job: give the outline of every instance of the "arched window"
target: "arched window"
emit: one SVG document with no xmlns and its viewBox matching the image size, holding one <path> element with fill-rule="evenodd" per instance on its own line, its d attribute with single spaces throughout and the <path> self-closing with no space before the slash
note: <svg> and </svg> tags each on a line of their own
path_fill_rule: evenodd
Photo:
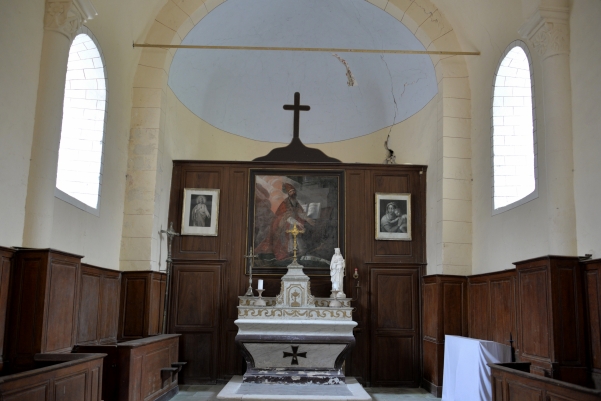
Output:
<svg viewBox="0 0 601 401">
<path fill-rule="evenodd" d="M 102 54 L 94 37 L 88 29 L 83 27 L 73 41 L 70 49 L 67 69 L 59 156 L 56 185 L 56 196 L 82 209 L 90 211 L 97 210 L 100 196 L 102 169 L 102 156 L 106 111 L 106 77 Z"/>
<path fill-rule="evenodd" d="M 495 77 L 492 110 L 492 149 L 493 171 L 493 207 L 495 214 L 529 201 L 537 196 L 536 175 L 536 148 L 534 94 L 531 63 L 527 46 L 521 41 L 515 41 L 509 45 L 502 58 Z"/>
</svg>

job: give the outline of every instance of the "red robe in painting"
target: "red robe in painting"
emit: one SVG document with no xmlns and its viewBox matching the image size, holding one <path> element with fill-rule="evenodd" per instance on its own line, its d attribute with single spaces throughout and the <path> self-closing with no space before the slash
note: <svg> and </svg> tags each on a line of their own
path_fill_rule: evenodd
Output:
<svg viewBox="0 0 601 401">
<path fill-rule="evenodd" d="M 286 259 L 290 254 L 288 247 L 290 236 L 286 231 L 292 229 L 294 220 L 303 225 L 306 225 L 306 214 L 297 200 L 295 206 L 290 198 L 286 198 L 279 206 L 275 213 L 275 217 L 271 225 L 270 232 L 266 238 L 256 249 L 256 253 L 273 253 L 277 260 Z M 288 220 L 292 220 L 292 223 Z"/>
</svg>

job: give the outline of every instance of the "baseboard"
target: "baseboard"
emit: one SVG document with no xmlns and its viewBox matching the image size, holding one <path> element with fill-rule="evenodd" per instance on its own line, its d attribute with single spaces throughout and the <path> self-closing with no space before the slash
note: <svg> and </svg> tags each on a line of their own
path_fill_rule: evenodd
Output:
<svg viewBox="0 0 601 401">
<path fill-rule="evenodd" d="M 435 396 L 439 398 L 442 397 L 442 386 L 437 386 L 431 383 L 426 380 L 422 379 L 421 386 L 423 388 Z"/>
<path fill-rule="evenodd" d="M 176 386 L 170 390 L 166 393 L 156 399 L 155 401 L 165 401 L 169 400 L 174 397 L 179 393 L 179 386 Z"/>
</svg>

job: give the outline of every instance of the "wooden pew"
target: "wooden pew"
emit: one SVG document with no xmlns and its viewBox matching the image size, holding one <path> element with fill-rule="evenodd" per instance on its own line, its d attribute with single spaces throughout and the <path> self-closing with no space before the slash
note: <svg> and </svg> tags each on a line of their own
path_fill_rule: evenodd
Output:
<svg viewBox="0 0 601 401">
<path fill-rule="evenodd" d="M 601 397 L 601 390 L 595 390 L 535 374 L 529 373 L 531 368 L 529 363 L 507 363 L 505 364 L 489 364 L 491 371 L 493 401 L 528 400 L 572 401 L 588 401 L 599 400 Z"/>
<path fill-rule="evenodd" d="M 179 334 L 166 334 L 114 344 L 96 345 L 77 345 L 73 352 L 94 353 L 108 354 L 104 361 L 104 370 L 103 389 L 104 401 L 168 400 L 178 393 L 178 374 L 184 363 L 178 361 Z"/>
<path fill-rule="evenodd" d="M 34 359 L 35 363 L 38 368 L 0 377 L 0 400 L 27 401 L 31 400 L 42 401 L 58 400 L 102 401 L 102 379 L 104 354 L 35 354 Z"/>
</svg>

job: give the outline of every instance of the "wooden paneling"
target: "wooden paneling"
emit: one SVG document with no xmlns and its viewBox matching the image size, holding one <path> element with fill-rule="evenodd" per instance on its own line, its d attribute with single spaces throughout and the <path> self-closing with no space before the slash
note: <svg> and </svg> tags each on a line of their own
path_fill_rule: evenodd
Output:
<svg viewBox="0 0 601 401">
<path fill-rule="evenodd" d="M 589 359 L 588 363 L 591 370 L 593 380 L 597 386 L 601 386 L 601 260 L 597 259 L 584 263 L 584 277 L 585 299 L 588 332 L 587 334 L 589 349 Z"/>
<path fill-rule="evenodd" d="M 14 253 L 14 249 L 0 247 L 0 374 L 3 370 L 4 366 L 4 359 L 7 351 L 6 346 L 7 342 L 5 342 L 5 334 L 7 326 L 8 310 L 8 301 L 10 278 L 11 272 L 12 260 Z"/>
<path fill-rule="evenodd" d="M 587 384 L 585 331 L 581 268 L 577 258 L 571 257 L 547 256 L 516 263 L 518 279 L 520 359 L 532 363 L 531 372 L 577 384 Z"/>
<path fill-rule="evenodd" d="M 343 232 L 345 247 L 342 251 L 346 261 L 345 291 L 348 297 L 353 297 L 354 317 L 358 324 L 354 331 L 357 343 L 346 363 L 346 374 L 356 376 L 361 383 L 370 383 L 373 369 L 370 360 L 379 340 L 380 350 L 388 339 L 375 340 L 371 326 L 373 320 L 369 313 L 371 276 L 369 264 L 379 263 L 401 269 L 425 265 L 425 166 L 312 163 L 216 162 L 175 161 L 173 170 L 169 217 L 176 231 L 180 231 L 184 188 L 212 188 L 220 190 L 219 220 L 219 235 L 215 237 L 191 236 L 175 237 L 173 244 L 174 273 L 171 290 L 170 331 L 183 334 L 180 341 L 180 358 L 189 362 L 182 373 L 185 383 L 198 383 L 223 379 L 242 373 L 242 358 L 235 345 L 234 338 L 238 330 L 236 325 L 238 296 L 244 293 L 248 285 L 244 255 L 248 252 L 247 232 L 250 169 L 305 170 L 331 170 L 344 171 L 343 207 L 346 212 Z M 412 241 L 375 241 L 375 192 L 394 193 L 412 193 Z M 255 272 L 253 280 L 265 279 L 265 296 L 275 296 L 279 292 L 281 275 L 262 275 Z M 329 277 L 311 276 L 311 288 L 314 296 L 329 296 Z M 413 342 L 412 369 L 418 376 L 421 356 L 421 342 L 419 338 Z M 175 276 L 178 269 L 189 269 L 190 279 L 199 286 L 189 290 L 190 285 L 179 283 Z M 214 298 L 215 310 L 192 311 L 195 300 L 208 302 L 201 297 Z M 387 382 L 406 382 L 406 371 L 392 369 L 396 378 L 385 376 Z M 419 284 L 416 292 L 418 301 L 411 304 L 419 322 L 419 294 L 421 290 Z M 399 337 L 390 346 L 405 347 L 407 342 Z M 212 271 L 213 276 L 193 275 L 195 268 L 205 272 Z M 359 275 L 358 281 L 351 277 L 356 267 Z M 408 312 L 404 309 L 395 312 L 404 316 Z M 407 330 L 389 327 L 383 330 Z"/>
<path fill-rule="evenodd" d="M 117 341 L 117 333 L 119 317 L 120 280 L 121 276 L 119 271 L 110 270 L 88 265 L 82 263 L 81 272 L 81 282 L 77 344 L 103 344 Z"/>
<path fill-rule="evenodd" d="M 601 397 L 601 391 L 591 389 L 536 375 L 513 368 L 514 364 L 492 364 L 491 369 L 492 387 L 493 401 L 586 401 L 599 400 Z"/>
<path fill-rule="evenodd" d="M 15 260 L 14 279 L 11 292 L 10 338 L 11 342 L 10 352 L 12 367 L 17 371 L 32 367 L 34 354 L 50 352 L 70 352 L 76 341 L 78 318 L 80 267 L 81 257 L 54 250 L 39 250 L 21 249 L 16 252 Z"/>
<path fill-rule="evenodd" d="M 171 324 L 171 332 L 182 334 L 180 342 L 180 360 L 188 362 L 181 375 L 182 382 L 188 384 L 215 381 L 217 377 L 218 361 L 220 340 L 220 311 L 222 307 L 221 286 L 221 277 L 223 265 L 175 263 L 173 267 L 173 281 L 174 295 L 172 303 Z"/>
<path fill-rule="evenodd" d="M 422 386 L 437 396 L 441 397 L 442 391 L 445 335 L 467 336 L 467 278 L 463 276 L 441 275 L 424 276 L 422 281 L 423 293 L 423 303 L 422 314 L 424 331 L 423 338 L 423 369 Z"/>
<path fill-rule="evenodd" d="M 505 271 L 476 275 L 468 277 L 468 307 L 469 337 L 499 342 L 509 345 L 510 333 L 514 341 L 514 348 L 519 349 L 517 329 L 517 303 L 515 286 L 517 275 L 515 268 Z"/>
<path fill-rule="evenodd" d="M 420 373 L 419 362 L 420 344 L 419 299 L 420 266 L 386 266 L 370 264 L 370 297 L 372 352 L 371 365 L 371 385 L 376 386 L 418 386 Z"/>
<path fill-rule="evenodd" d="M 132 271 L 128 272 L 122 272 L 121 283 L 120 310 L 118 332 L 118 340 L 129 340 L 143 338 L 149 336 L 160 334 L 162 330 L 164 296 L 165 274 L 152 271 Z"/>
<path fill-rule="evenodd" d="M 102 385 L 103 397 L 104 401 L 150 401 L 165 397 L 169 399 L 168 394 L 173 394 L 177 389 L 178 373 L 172 374 L 161 369 L 171 369 L 174 363 L 178 362 L 179 335 L 168 334 L 170 335 L 161 335 L 110 345 L 83 345 L 75 347 L 77 352 L 107 354 L 103 364 L 104 372 L 104 379 Z"/>
<path fill-rule="evenodd" d="M 54 363 L 59 363 L 53 365 L 31 370 L 21 373 L 0 377 L 0 399 L 14 401 L 71 401 L 75 400 L 88 401 L 102 401 L 101 385 L 102 381 L 102 366 L 103 354 L 82 354 L 75 356 L 68 354 L 46 354 L 51 356 Z"/>
</svg>

